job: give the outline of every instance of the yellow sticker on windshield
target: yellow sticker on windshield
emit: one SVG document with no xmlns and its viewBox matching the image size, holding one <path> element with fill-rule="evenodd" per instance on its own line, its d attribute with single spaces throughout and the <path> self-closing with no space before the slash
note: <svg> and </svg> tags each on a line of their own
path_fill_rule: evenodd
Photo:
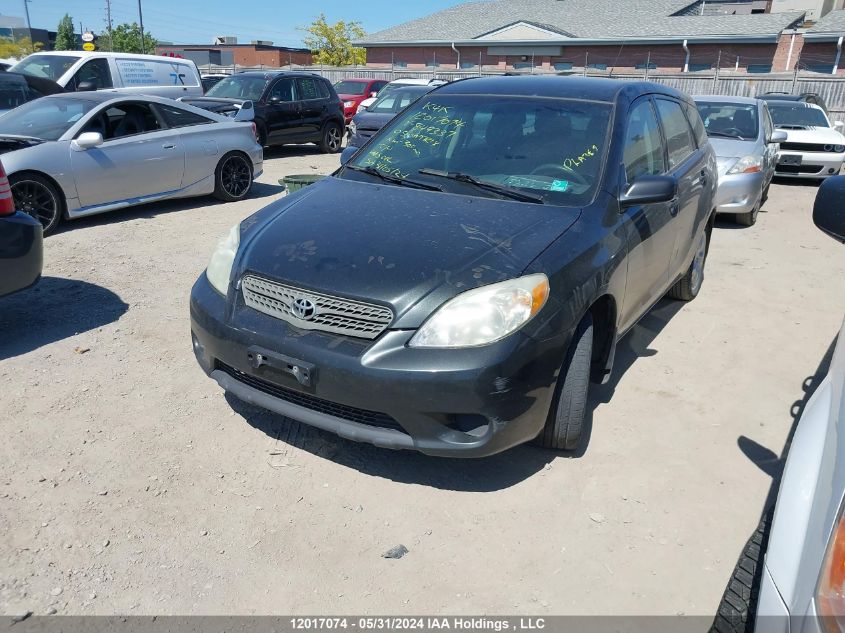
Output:
<svg viewBox="0 0 845 633">
<path fill-rule="evenodd" d="M 563 161 L 563 168 L 572 170 L 584 163 L 584 162 L 598 153 L 598 146 L 594 144 L 588 148 L 578 156 L 567 158 Z"/>
</svg>

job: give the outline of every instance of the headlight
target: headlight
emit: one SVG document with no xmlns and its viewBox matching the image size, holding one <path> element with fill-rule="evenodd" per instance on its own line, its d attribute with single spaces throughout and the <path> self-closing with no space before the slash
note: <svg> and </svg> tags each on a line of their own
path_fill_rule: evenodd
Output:
<svg viewBox="0 0 845 633">
<path fill-rule="evenodd" d="M 833 149 L 835 153 L 841 153 L 845 152 L 845 145 L 835 145 Z"/>
<path fill-rule="evenodd" d="M 206 274 L 209 281 L 214 288 L 223 295 L 227 294 L 232 267 L 239 247 L 240 235 L 240 226 L 239 224 L 232 227 L 226 235 L 220 239 L 207 267 Z"/>
<path fill-rule="evenodd" d="M 344 103 L 344 107 L 347 108 L 352 108 L 355 104 L 355 102 L 353 101 L 345 101 Z"/>
<path fill-rule="evenodd" d="M 435 311 L 410 340 L 409 347 L 450 348 L 480 346 L 497 341 L 516 331 L 531 319 L 546 303 L 549 293 L 549 282 L 545 274 L 540 273 L 489 285 L 467 291 L 448 301 Z"/>
<path fill-rule="evenodd" d="M 757 156 L 750 155 L 740 158 L 727 172 L 728 175 L 736 174 L 761 172 L 762 166 L 762 158 Z"/>
<path fill-rule="evenodd" d="M 354 136 L 357 132 L 357 127 L 354 121 L 353 121 L 349 124 L 348 128 L 351 135 Z"/>
<path fill-rule="evenodd" d="M 818 615 L 822 618 L 822 629 L 829 632 L 840 631 L 845 622 L 845 517 L 840 509 L 827 547 L 827 551 L 823 563 L 815 597 Z"/>
</svg>

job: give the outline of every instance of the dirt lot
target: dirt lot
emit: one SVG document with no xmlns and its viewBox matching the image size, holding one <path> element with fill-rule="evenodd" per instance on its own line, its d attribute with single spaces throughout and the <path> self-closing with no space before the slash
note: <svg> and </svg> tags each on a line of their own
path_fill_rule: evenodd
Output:
<svg viewBox="0 0 845 633">
<path fill-rule="evenodd" d="M 776 185 L 756 228 L 742 229 L 720 221 L 714 236 L 703 293 L 693 304 L 662 303 L 623 341 L 612 383 L 593 392 L 592 441 L 586 454 L 576 459 L 526 446 L 483 461 L 447 461 L 346 442 L 228 399 L 197 367 L 190 346 L 187 296 L 218 238 L 233 224 L 278 197 L 277 179 L 284 174 L 332 171 L 339 161 L 306 148 L 270 151 L 265 172 L 250 201 L 219 205 L 204 199 L 159 204 L 70 223 L 46 241 L 45 277 L 35 289 L 0 301 L 0 428 L 5 436 L 0 456 L 0 612 L 80 614 L 489 613 L 548 614 L 713 614 L 745 541 L 757 525 L 783 446 L 805 399 L 805 378 L 818 374 L 845 312 L 845 250 L 811 226 L 812 185 Z M 411 551 L 401 560 L 384 559 L 383 552 L 401 543 Z"/>
</svg>

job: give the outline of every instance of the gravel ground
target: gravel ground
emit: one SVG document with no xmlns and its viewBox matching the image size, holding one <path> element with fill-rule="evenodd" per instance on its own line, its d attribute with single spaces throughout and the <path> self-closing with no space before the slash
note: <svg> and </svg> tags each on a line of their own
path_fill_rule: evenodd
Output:
<svg viewBox="0 0 845 633">
<path fill-rule="evenodd" d="M 338 156 L 322 156 L 313 147 L 268 151 L 266 170 L 251 199 L 230 205 L 199 199 L 162 203 L 72 222 L 46 241 L 44 279 L 31 291 L 0 300 L 0 425 L 5 437 L 0 455 L 0 613 L 75 614 L 495 613 L 544 614 L 713 614 L 745 541 L 754 530 L 770 490 L 772 472 L 806 396 L 805 378 L 819 374 L 845 311 L 845 250 L 811 226 L 814 185 L 776 184 L 757 226 L 746 230 L 722 221 L 716 227 L 702 295 L 692 304 L 661 302 L 620 345 L 613 381 L 592 394 L 592 441 L 585 455 L 573 458 L 527 446 L 482 461 L 449 461 L 351 443 L 228 399 L 197 367 L 189 344 L 188 295 L 218 238 L 233 224 L 280 196 L 277 178 L 290 173 L 328 173 L 338 165 Z M 381 556 L 400 543 L 410 551 L 398 561 Z"/>
</svg>

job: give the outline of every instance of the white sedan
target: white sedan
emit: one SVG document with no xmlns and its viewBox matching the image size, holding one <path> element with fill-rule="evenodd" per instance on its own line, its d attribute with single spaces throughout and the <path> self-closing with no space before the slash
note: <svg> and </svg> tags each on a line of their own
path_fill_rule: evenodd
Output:
<svg viewBox="0 0 845 633">
<path fill-rule="evenodd" d="M 251 104 L 246 104 L 233 119 L 168 99 L 151 96 L 122 96 L 112 92 L 99 91 L 48 96 L 22 105 L 0 118 L 0 153 L 9 178 L 16 207 L 40 220 L 46 233 L 54 230 L 63 218 L 71 219 L 153 201 L 211 194 L 224 201 L 235 201 L 247 196 L 254 180 L 263 170 L 263 150 L 256 140 Z"/>
<path fill-rule="evenodd" d="M 822 108 L 814 104 L 791 101 L 769 101 L 768 106 L 774 124 L 777 129 L 786 132 L 787 140 L 780 143 L 780 153 L 775 172 L 777 176 L 799 178 L 824 179 L 839 173 L 845 159 L 845 138 L 840 131 L 843 123 L 837 122 L 832 124 Z"/>
</svg>

